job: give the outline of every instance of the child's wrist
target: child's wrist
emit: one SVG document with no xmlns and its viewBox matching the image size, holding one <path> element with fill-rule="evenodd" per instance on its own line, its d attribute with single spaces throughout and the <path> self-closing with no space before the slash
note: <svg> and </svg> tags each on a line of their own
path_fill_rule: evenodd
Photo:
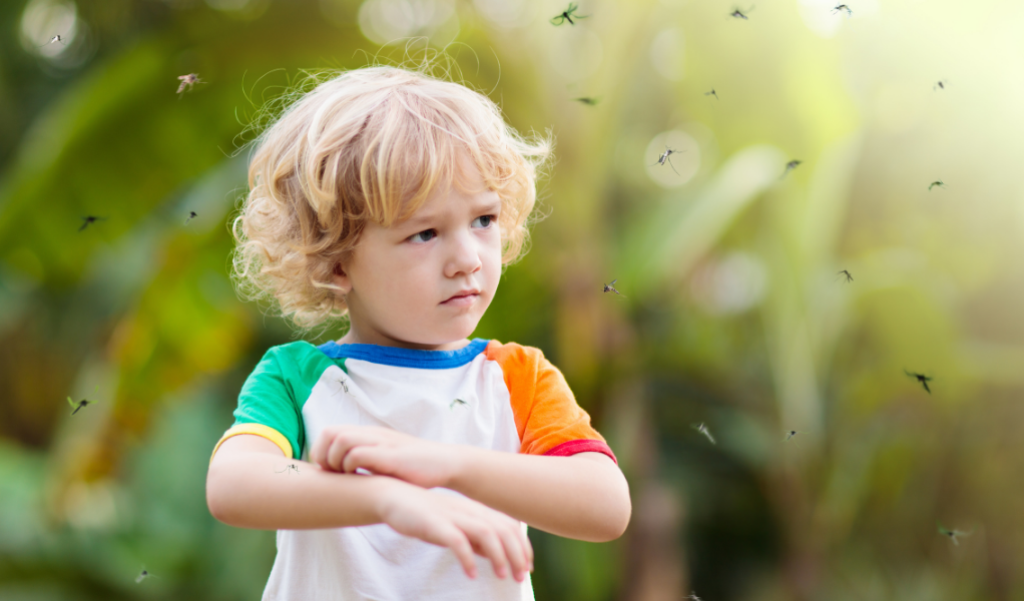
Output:
<svg viewBox="0 0 1024 601">
<path fill-rule="evenodd" d="M 487 451 L 476 447 L 467 446 L 452 454 L 451 471 L 449 475 L 448 481 L 444 486 L 454 491 L 462 492 L 462 488 L 465 482 L 472 478 L 471 472 L 475 467 L 475 460 L 479 459 L 479 454 Z"/>
<path fill-rule="evenodd" d="M 410 488 L 421 488 L 401 480 L 387 476 L 364 476 L 377 480 L 377 484 L 376 493 L 372 504 L 374 515 L 378 523 L 384 523 L 389 512 L 393 509 L 394 503 L 410 493 Z"/>
</svg>

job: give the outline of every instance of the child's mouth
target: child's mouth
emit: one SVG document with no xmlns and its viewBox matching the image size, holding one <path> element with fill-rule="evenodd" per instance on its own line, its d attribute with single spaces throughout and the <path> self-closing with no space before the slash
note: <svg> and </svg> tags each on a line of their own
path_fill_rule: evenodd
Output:
<svg viewBox="0 0 1024 601">
<path fill-rule="evenodd" d="M 476 301 L 480 294 L 473 293 L 467 294 L 454 296 L 441 303 L 443 305 L 453 307 L 467 307 L 472 305 Z"/>
</svg>

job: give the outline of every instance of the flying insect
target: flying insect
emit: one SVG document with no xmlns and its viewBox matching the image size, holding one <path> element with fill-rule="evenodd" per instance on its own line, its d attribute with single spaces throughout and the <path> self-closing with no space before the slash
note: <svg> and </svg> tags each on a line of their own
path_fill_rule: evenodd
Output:
<svg viewBox="0 0 1024 601">
<path fill-rule="evenodd" d="M 581 15 L 575 14 L 578 9 L 578 5 L 575 3 L 570 3 L 567 9 L 549 20 L 553 25 L 558 26 L 564 24 L 567 20 L 570 25 L 575 25 L 573 18 L 580 19 L 586 18 L 590 15 Z"/>
<path fill-rule="evenodd" d="M 904 369 L 906 376 L 914 378 L 919 382 L 920 382 L 926 391 L 930 394 L 931 392 L 929 387 L 928 382 L 933 380 L 934 378 L 919 373 L 907 371 L 908 370 Z"/>
</svg>

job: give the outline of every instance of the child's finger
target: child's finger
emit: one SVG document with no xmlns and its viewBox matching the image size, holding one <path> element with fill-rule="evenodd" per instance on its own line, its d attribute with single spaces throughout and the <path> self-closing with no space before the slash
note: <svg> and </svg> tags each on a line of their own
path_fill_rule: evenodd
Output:
<svg viewBox="0 0 1024 601">
<path fill-rule="evenodd" d="M 462 528 L 467 533 L 471 542 L 473 543 L 474 549 L 478 554 L 491 560 L 496 575 L 503 580 L 508 572 L 508 564 L 503 543 L 493 527 L 485 522 L 478 522 L 474 520 Z"/>
<path fill-rule="evenodd" d="M 528 569 L 531 573 L 534 568 L 534 552 L 532 544 L 524 527 L 520 523 L 518 530 L 519 535 L 523 541 L 527 556 Z"/>
<path fill-rule="evenodd" d="M 340 435 L 334 437 L 326 453 L 326 462 L 330 469 L 334 471 L 344 471 L 343 466 L 346 454 L 354 447 L 348 437 Z"/>
<path fill-rule="evenodd" d="M 311 450 L 310 457 L 311 461 L 318 464 L 325 470 L 337 471 L 341 471 L 341 460 L 334 458 L 340 455 L 342 459 L 349 443 L 343 435 L 325 428 L 318 437 Z"/>
<path fill-rule="evenodd" d="M 450 531 L 446 531 L 442 538 L 438 543 L 449 548 L 453 551 L 468 577 L 475 580 L 477 574 L 475 557 L 472 546 L 465 533 L 456 527 L 452 527 Z"/>
<path fill-rule="evenodd" d="M 319 465 L 325 469 L 329 469 L 325 462 L 326 454 L 327 449 L 332 441 L 333 437 L 326 432 L 322 432 L 320 436 L 318 436 L 310 452 L 309 458 L 311 462 Z"/>
<path fill-rule="evenodd" d="M 512 574 L 517 581 L 522 581 L 529 570 L 530 563 L 528 547 L 529 545 L 528 539 L 525 543 L 522 539 L 521 527 L 517 521 L 499 531 L 499 535 L 503 544 L 507 556 L 511 564 Z"/>
</svg>

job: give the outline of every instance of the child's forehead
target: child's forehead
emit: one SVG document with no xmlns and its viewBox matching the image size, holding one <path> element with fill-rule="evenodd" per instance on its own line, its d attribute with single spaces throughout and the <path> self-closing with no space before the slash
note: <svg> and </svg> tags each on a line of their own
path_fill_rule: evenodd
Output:
<svg viewBox="0 0 1024 601">
<path fill-rule="evenodd" d="M 391 227 L 405 227 L 418 222 L 422 222 L 447 214 L 456 214 L 462 212 L 470 212 L 496 205 L 500 208 L 501 200 L 498 194 L 479 181 L 460 184 L 457 180 L 447 185 L 435 187 L 425 200 L 414 207 L 410 207 Z"/>
<path fill-rule="evenodd" d="M 457 168 L 452 170 L 450 177 L 438 179 L 433 186 L 421 198 L 411 198 L 403 200 L 396 220 L 390 225 L 399 227 L 426 214 L 437 213 L 488 203 L 497 197 L 497 193 L 488 186 L 472 159 L 465 159 L 458 161 Z"/>
</svg>

